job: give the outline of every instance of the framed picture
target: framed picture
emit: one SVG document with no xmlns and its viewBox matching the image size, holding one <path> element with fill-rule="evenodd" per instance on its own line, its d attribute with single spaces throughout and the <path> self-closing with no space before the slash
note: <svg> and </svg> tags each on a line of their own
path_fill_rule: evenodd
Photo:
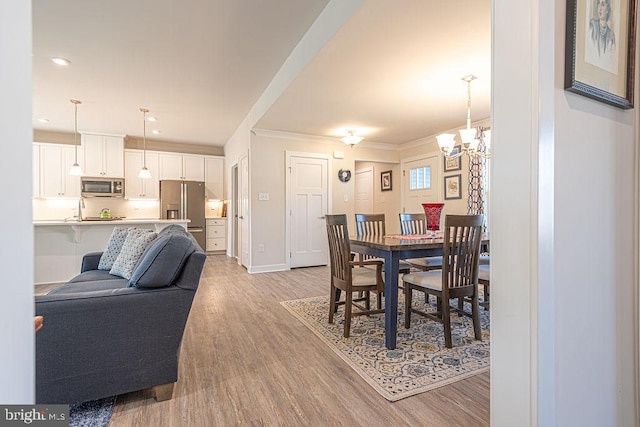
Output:
<svg viewBox="0 0 640 427">
<path fill-rule="evenodd" d="M 462 199 L 461 188 L 461 174 L 456 174 L 458 175 L 446 176 L 444 179 L 444 200 Z"/>
<path fill-rule="evenodd" d="M 461 170 L 462 166 L 461 161 L 461 157 L 453 159 L 445 156 L 444 159 L 444 172 L 454 171 Z M 452 148 L 451 154 L 454 155 L 459 153 L 461 149 L 461 145 L 457 145 Z"/>
<path fill-rule="evenodd" d="M 388 191 L 392 190 L 392 172 L 390 169 L 389 171 L 385 171 L 381 173 L 381 191 Z"/>
<path fill-rule="evenodd" d="M 567 0 L 567 15 L 565 61 L 565 89 L 578 94 L 624 109 L 633 108 L 635 45 L 636 24 L 635 20 L 637 0 Z"/>
</svg>

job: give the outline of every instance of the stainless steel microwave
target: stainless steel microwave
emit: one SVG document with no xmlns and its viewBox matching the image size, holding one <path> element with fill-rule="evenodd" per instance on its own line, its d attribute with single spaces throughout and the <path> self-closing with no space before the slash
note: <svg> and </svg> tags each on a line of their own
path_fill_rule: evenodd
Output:
<svg viewBox="0 0 640 427">
<path fill-rule="evenodd" d="M 81 180 L 81 195 L 84 197 L 124 197 L 124 179 L 120 178 L 104 178 L 82 177 Z"/>
</svg>

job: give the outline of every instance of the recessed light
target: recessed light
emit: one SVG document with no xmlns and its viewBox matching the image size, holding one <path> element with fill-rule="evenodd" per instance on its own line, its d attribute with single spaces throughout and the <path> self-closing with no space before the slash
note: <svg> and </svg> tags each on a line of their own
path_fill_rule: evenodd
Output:
<svg viewBox="0 0 640 427">
<path fill-rule="evenodd" d="M 158 121 L 157 120 L 157 118 L 153 117 L 149 117 L 148 116 L 147 121 L 154 122 Z"/>
<path fill-rule="evenodd" d="M 161 132 L 160 130 L 152 130 L 152 133 L 157 135 L 158 134 L 162 133 Z"/>
<path fill-rule="evenodd" d="M 50 121 L 49 119 L 45 118 L 40 118 L 39 117 L 38 122 L 43 123 L 49 123 Z"/>
<path fill-rule="evenodd" d="M 50 59 L 52 60 L 51 61 L 58 65 L 65 66 L 69 65 L 71 63 L 68 59 L 60 57 L 54 57 Z"/>
</svg>

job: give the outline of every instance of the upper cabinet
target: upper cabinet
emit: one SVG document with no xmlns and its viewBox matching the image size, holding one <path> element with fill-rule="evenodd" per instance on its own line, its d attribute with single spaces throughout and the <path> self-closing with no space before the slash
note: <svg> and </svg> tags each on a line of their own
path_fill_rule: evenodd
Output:
<svg viewBox="0 0 640 427">
<path fill-rule="evenodd" d="M 151 178 L 147 179 L 139 178 L 139 173 L 144 163 L 144 152 L 141 150 L 130 150 L 128 149 L 124 151 L 124 157 L 125 171 L 124 175 L 125 181 L 125 197 L 128 199 L 159 199 L 159 155 L 155 152 L 146 151 L 146 165 L 151 174 Z"/>
<path fill-rule="evenodd" d="M 173 153 L 161 153 L 159 156 L 159 172 L 160 180 L 178 180 L 201 181 L 205 181 L 205 163 L 204 156 L 200 155 L 196 155 Z"/>
<path fill-rule="evenodd" d="M 83 175 L 91 177 L 106 177 L 119 178 L 124 177 L 124 137 L 93 134 L 82 134 L 82 146 L 84 150 L 84 158 Z"/>
<path fill-rule="evenodd" d="M 224 200 L 224 187 L 223 183 L 224 173 L 224 157 L 205 156 L 205 193 L 207 199 L 215 199 Z"/>
<path fill-rule="evenodd" d="M 34 161 L 39 160 L 39 165 L 34 164 L 34 180 L 38 180 L 38 184 L 34 183 L 34 197 L 59 198 L 75 198 L 80 197 L 80 177 L 70 175 L 69 172 L 75 161 L 75 146 L 58 144 L 34 144 Z M 78 146 L 78 158 L 82 158 L 83 149 Z M 38 186 L 40 190 L 35 190 Z"/>
</svg>

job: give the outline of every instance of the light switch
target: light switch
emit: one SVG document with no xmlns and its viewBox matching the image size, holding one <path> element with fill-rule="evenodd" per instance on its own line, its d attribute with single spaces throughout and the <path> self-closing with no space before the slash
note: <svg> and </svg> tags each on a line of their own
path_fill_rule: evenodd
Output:
<svg viewBox="0 0 640 427">
<path fill-rule="evenodd" d="M 259 200 L 262 201 L 268 201 L 269 199 L 269 193 L 259 193 Z"/>
<path fill-rule="evenodd" d="M 344 202 L 348 202 L 349 201 L 349 197 L 348 194 L 344 194 L 343 198 Z"/>
</svg>

